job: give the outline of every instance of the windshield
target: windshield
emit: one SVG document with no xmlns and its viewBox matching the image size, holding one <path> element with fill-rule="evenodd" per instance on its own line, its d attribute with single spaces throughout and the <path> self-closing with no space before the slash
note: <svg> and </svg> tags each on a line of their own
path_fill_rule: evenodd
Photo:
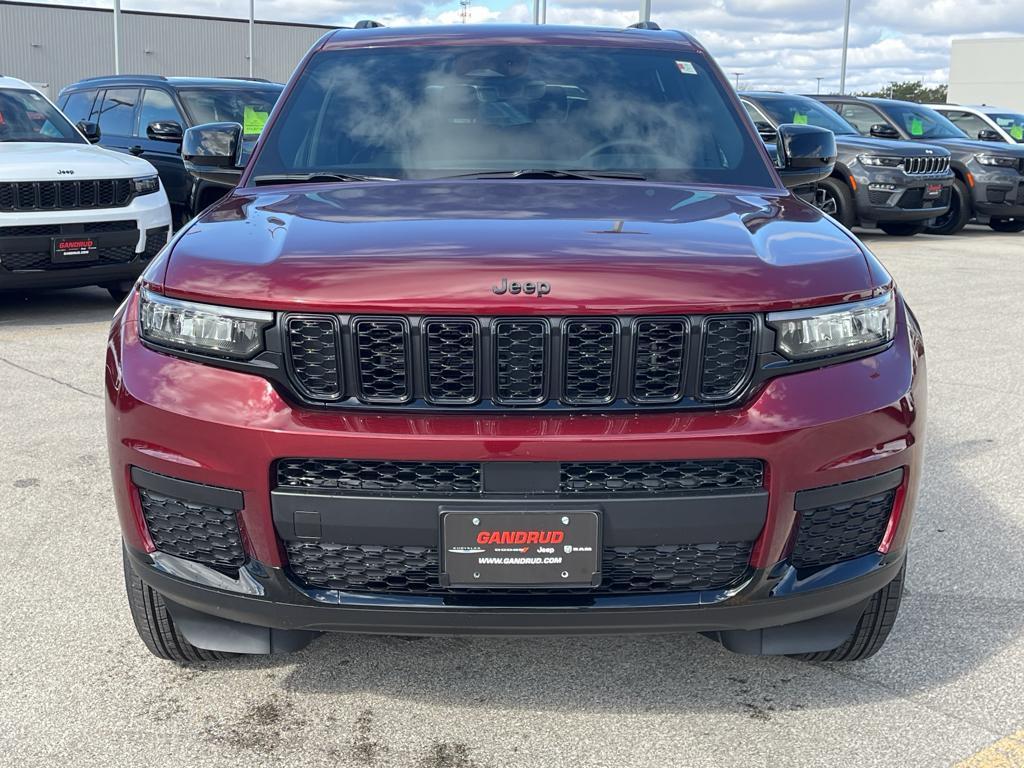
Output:
<svg viewBox="0 0 1024 768">
<path fill-rule="evenodd" d="M 966 134 L 944 116 L 929 108 L 917 105 L 898 103 L 887 103 L 879 105 L 883 111 L 907 133 L 914 139 L 965 138 Z"/>
<path fill-rule="evenodd" d="M 303 73 L 255 160 L 253 179 L 281 175 L 342 173 L 402 178 L 431 178 L 491 171 L 560 170 L 633 173 L 636 178 L 774 187 L 767 164 L 725 95 L 724 88 L 702 57 L 674 52 L 530 45 L 388 48 L 333 51 L 318 54 Z"/>
<path fill-rule="evenodd" d="M 994 121 L 1016 141 L 1020 143 L 1024 143 L 1024 114 L 1018 113 L 989 113 L 988 117 Z"/>
<path fill-rule="evenodd" d="M 282 86 L 249 88 L 224 88 L 180 89 L 179 95 L 186 109 L 190 114 L 195 124 L 218 122 L 234 122 L 242 125 L 244 136 L 258 136 L 267 120 L 283 88 Z"/>
<path fill-rule="evenodd" d="M 858 135 L 856 129 L 842 118 L 832 109 L 810 98 L 796 97 L 781 98 L 773 97 L 760 100 L 759 107 L 777 124 L 790 123 L 811 125 L 827 129 L 838 135 Z"/>
<path fill-rule="evenodd" d="M 19 89 L 0 89 L 0 142 L 40 142 L 63 143 L 87 143 L 62 114 L 40 94 L 34 91 Z"/>
</svg>

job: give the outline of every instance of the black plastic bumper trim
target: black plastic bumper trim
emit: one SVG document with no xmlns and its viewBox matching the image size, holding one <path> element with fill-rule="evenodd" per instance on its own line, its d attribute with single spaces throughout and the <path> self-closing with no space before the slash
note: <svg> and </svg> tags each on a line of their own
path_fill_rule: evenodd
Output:
<svg viewBox="0 0 1024 768">
<path fill-rule="evenodd" d="M 795 509 L 799 511 L 840 504 L 872 496 L 898 487 L 903 480 L 904 468 L 899 468 L 889 472 L 859 480 L 797 492 L 795 500 Z"/>
<path fill-rule="evenodd" d="M 237 511 L 244 509 L 244 498 L 241 491 L 206 485 L 178 479 L 150 472 L 137 467 L 131 467 L 131 481 L 137 486 L 163 495 L 195 503 Z"/>
<path fill-rule="evenodd" d="M 539 498 L 527 496 L 516 499 L 473 498 L 464 501 L 456 498 L 349 497 L 275 490 L 271 494 L 274 523 L 281 539 L 307 541 L 316 539 L 334 543 L 367 544 L 386 546 L 438 546 L 439 509 L 479 511 L 545 511 L 598 510 L 602 513 L 604 545 L 612 547 L 728 541 L 752 541 L 760 534 L 767 516 L 768 492 L 720 493 L 697 496 L 610 498 Z"/>
</svg>

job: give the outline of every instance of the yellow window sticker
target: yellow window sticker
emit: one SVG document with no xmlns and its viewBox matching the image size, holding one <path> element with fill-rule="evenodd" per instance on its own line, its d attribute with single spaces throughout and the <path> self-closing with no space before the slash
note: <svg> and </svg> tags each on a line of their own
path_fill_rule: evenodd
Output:
<svg viewBox="0 0 1024 768">
<path fill-rule="evenodd" d="M 245 106 L 243 117 L 243 133 L 246 135 L 256 135 L 260 134 L 267 121 L 269 116 L 269 112 L 259 111 L 250 106 Z"/>
<path fill-rule="evenodd" d="M 1011 137 L 1017 141 L 1024 141 L 1024 125 L 1018 125 L 1011 126 L 1010 133 Z"/>
<path fill-rule="evenodd" d="M 922 136 L 924 133 L 924 128 L 923 121 L 917 117 L 911 119 L 910 124 L 909 131 L 912 136 Z"/>
<path fill-rule="evenodd" d="M 808 115 L 798 112 L 794 112 L 792 122 L 795 124 L 804 125 L 808 125 Z"/>
</svg>

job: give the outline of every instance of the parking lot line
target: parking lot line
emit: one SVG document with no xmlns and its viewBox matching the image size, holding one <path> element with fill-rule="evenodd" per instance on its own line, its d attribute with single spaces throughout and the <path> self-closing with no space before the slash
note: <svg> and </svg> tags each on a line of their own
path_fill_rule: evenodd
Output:
<svg viewBox="0 0 1024 768">
<path fill-rule="evenodd" d="M 995 742 L 966 760 L 957 764 L 956 768 L 1024 768 L 1024 730 L 1020 730 Z"/>
</svg>

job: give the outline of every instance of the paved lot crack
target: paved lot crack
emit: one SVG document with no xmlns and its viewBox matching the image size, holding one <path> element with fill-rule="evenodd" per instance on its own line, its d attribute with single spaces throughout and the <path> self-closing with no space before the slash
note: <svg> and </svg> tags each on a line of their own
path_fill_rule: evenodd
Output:
<svg viewBox="0 0 1024 768">
<path fill-rule="evenodd" d="M 101 395 L 80 388 L 70 383 L 31 369 L 0 356 L 0 361 L 16 369 L 29 374 L 52 382 L 87 396 L 98 399 L 102 399 Z"/>
</svg>

